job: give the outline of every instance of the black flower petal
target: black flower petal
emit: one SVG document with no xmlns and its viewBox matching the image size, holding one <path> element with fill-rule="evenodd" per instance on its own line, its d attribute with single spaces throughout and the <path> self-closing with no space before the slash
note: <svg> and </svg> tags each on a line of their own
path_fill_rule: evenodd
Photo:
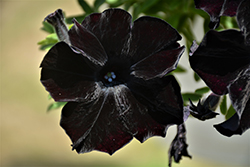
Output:
<svg viewBox="0 0 250 167">
<path fill-rule="evenodd" d="M 77 50 L 88 58 L 93 62 L 102 66 L 105 64 L 108 58 L 104 49 L 102 45 L 99 41 L 96 36 L 89 31 L 78 23 L 75 19 L 74 21 L 74 25 L 69 31 L 69 35 L 71 43 Z"/>
<path fill-rule="evenodd" d="M 134 75 L 139 78 L 147 79 L 151 79 L 154 77 L 162 77 L 168 73 L 176 69 L 180 56 L 181 56 L 185 49 L 185 47 L 184 46 L 176 49 L 166 50 L 164 50 L 158 53 L 152 55 L 142 60 L 135 64 L 131 67 L 133 72 L 131 73 Z M 168 66 L 167 70 L 166 67 L 166 66 Z"/>
<path fill-rule="evenodd" d="M 81 24 L 84 27 L 94 34 L 97 37 L 104 48 L 106 52 L 109 57 L 116 57 L 127 56 L 124 50 L 124 49 L 128 47 L 128 41 L 130 37 L 130 35 L 132 24 L 132 19 L 131 15 L 127 12 L 121 9 L 108 9 L 101 13 L 95 13 L 90 15 L 85 18 Z"/>
<path fill-rule="evenodd" d="M 237 13 L 237 19 L 238 25 L 245 38 L 245 44 L 249 46 L 250 46 L 250 32 L 249 34 L 250 30 L 250 2 L 249 0 L 246 0 L 242 1 L 242 2 L 238 8 Z"/>
<path fill-rule="evenodd" d="M 240 135 L 248 129 L 250 128 L 250 68 L 248 68 L 242 72 L 238 78 L 238 79 L 233 82 L 229 87 L 229 93 L 232 104 L 236 112 L 232 117 L 223 123 L 219 124 L 220 125 L 215 125 L 215 128 L 221 133 L 229 137 L 235 134 L 240 134 Z"/>
<path fill-rule="evenodd" d="M 139 141 L 144 142 L 148 138 L 156 135 L 164 137 L 166 133 L 166 126 L 158 123 L 148 115 L 148 111 L 147 107 L 139 103 L 127 87 L 121 84 L 120 86 L 108 88 L 104 91 L 102 91 L 97 101 L 89 103 L 81 103 L 71 102 L 67 103 L 62 112 L 61 126 L 62 126 L 70 137 L 73 143 L 73 147 L 78 153 L 82 153 L 94 150 L 104 151 L 112 155 L 117 150 L 129 142 L 135 136 Z"/>
<path fill-rule="evenodd" d="M 76 103 L 70 102 L 66 104 L 62 111 L 62 116 L 60 124 L 65 130 L 71 139 L 73 143 L 73 149 L 76 149 L 77 152 L 80 153 L 88 152 L 93 150 L 97 150 L 105 152 L 112 154 L 131 140 L 132 140 L 133 136 L 123 124 L 120 115 L 121 113 L 116 106 L 114 94 L 109 90 L 102 91 L 100 95 L 96 101 L 89 103 Z"/>
<path fill-rule="evenodd" d="M 134 95 L 139 101 L 141 103 L 149 107 L 149 114 L 156 120 L 160 123 L 164 125 L 175 124 L 179 124 L 183 123 L 183 101 L 180 92 L 180 88 L 176 80 L 173 76 L 169 76 L 161 78 L 157 78 L 150 80 L 146 81 L 142 79 L 134 78 L 132 82 L 128 83 L 128 86 Z"/>
<path fill-rule="evenodd" d="M 122 117 L 124 125 L 126 126 L 131 134 L 141 142 L 143 142 L 149 138 L 149 137 L 156 136 L 160 136 L 165 137 L 167 128 L 168 128 L 168 125 L 164 125 L 159 123 L 155 120 L 148 114 L 149 110 L 149 108 L 144 104 L 140 103 L 139 99 L 135 97 L 131 89 L 130 89 L 126 86 L 124 86 L 120 85 L 118 89 L 117 87 L 115 98 L 116 103 L 121 114 L 119 115 Z"/>
<path fill-rule="evenodd" d="M 190 158 L 192 158 L 188 153 L 187 149 L 188 145 L 186 143 L 186 131 L 184 123 L 178 126 L 177 127 L 177 133 L 175 137 L 170 146 L 169 151 L 169 167 L 171 167 L 172 163 L 172 156 L 177 164 L 181 160 L 182 156 L 186 156 Z"/>
<path fill-rule="evenodd" d="M 65 42 L 61 42 L 54 45 L 51 49 L 46 55 L 43 60 L 41 64 L 42 69 L 41 76 L 41 81 L 44 86 L 50 93 L 53 98 L 57 101 L 87 101 L 99 94 L 100 89 L 95 81 L 96 71 L 100 70 L 100 66 L 94 64 L 87 58 L 81 54 L 75 53 Z"/>
<path fill-rule="evenodd" d="M 190 54 L 189 60 L 192 68 L 206 83 L 215 94 L 222 95 L 228 93 L 227 87 L 237 76 L 242 67 L 250 63 L 250 52 L 249 47 L 244 44 L 244 36 L 242 36 L 241 32 L 234 30 L 227 30 L 219 32 L 213 30 L 209 30 L 206 34 L 198 48 L 197 49 L 197 44 L 193 44 L 191 47 L 192 52 Z"/>
<path fill-rule="evenodd" d="M 216 29 L 219 25 L 220 20 L 220 16 L 235 16 L 236 14 L 237 9 L 242 0 L 194 0 L 196 8 L 201 9 L 208 13 L 210 17 L 210 21 L 209 26 L 210 29 Z"/>
<path fill-rule="evenodd" d="M 177 43 L 178 40 L 181 40 L 181 37 L 177 31 L 170 25 L 164 21 L 160 19 L 147 16 L 146 16 L 138 18 L 139 19 L 135 20 L 132 28 L 132 34 L 131 41 L 129 41 L 130 46 L 129 51 L 129 55 L 133 61 L 133 63 L 135 63 L 152 55 L 155 54 L 160 51 L 166 49 L 176 49 L 180 46 Z"/>
</svg>

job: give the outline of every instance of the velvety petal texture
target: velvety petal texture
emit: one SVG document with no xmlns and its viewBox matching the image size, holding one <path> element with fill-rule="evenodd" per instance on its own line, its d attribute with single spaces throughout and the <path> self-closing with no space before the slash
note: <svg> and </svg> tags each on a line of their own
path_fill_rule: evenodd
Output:
<svg viewBox="0 0 250 167">
<path fill-rule="evenodd" d="M 230 98 L 233 106 L 236 111 L 236 114 L 225 122 L 214 126 L 218 131 L 224 135 L 229 136 L 236 134 L 241 134 L 245 131 L 250 128 L 249 106 L 250 90 L 249 84 L 250 78 L 249 72 L 250 62 L 250 49 L 248 41 L 249 27 L 249 20 L 250 10 L 246 10 L 249 8 L 249 0 L 247 1 L 243 1 L 237 10 L 237 20 L 240 27 L 241 31 L 233 30 L 227 30 L 218 32 L 211 30 L 206 34 L 199 46 L 195 43 L 191 46 L 190 59 L 190 64 L 194 71 L 199 75 L 215 94 L 221 95 L 229 93 Z"/>
<path fill-rule="evenodd" d="M 196 50 L 191 52 L 189 58 L 190 64 L 193 70 L 201 77 L 214 93 L 221 95 L 228 93 L 227 86 L 237 77 L 240 70 L 245 66 L 250 63 L 250 52 L 249 47 L 244 44 L 244 37 L 240 31 L 234 30 L 227 30 L 219 32 L 212 30 L 207 32 L 198 48 L 196 43 L 191 46 L 191 50 Z"/>
<path fill-rule="evenodd" d="M 210 29 L 216 29 L 219 25 L 221 15 L 222 16 L 231 16 L 231 17 L 236 15 L 236 12 L 239 5 L 242 1 L 243 0 L 194 0 L 196 8 L 201 9 L 208 13 L 210 17 L 210 21 L 209 25 Z"/>
<path fill-rule="evenodd" d="M 109 57 L 114 57 L 127 56 L 122 54 L 122 49 L 123 51 L 127 47 L 129 38 L 131 37 L 132 18 L 130 14 L 121 9 L 108 9 L 101 13 L 95 13 L 90 15 L 85 18 L 81 24 L 84 27 L 94 34 L 97 37 L 104 48 L 106 52 Z"/>
<path fill-rule="evenodd" d="M 85 28 L 79 24 L 75 19 L 74 22 L 74 26 L 70 29 L 69 34 L 70 40 L 72 45 L 75 48 L 86 57 L 92 61 L 93 63 L 98 64 L 102 66 L 105 64 L 108 58 L 105 51 L 103 47 L 95 35 L 90 32 Z"/>
<path fill-rule="evenodd" d="M 178 61 L 180 57 L 183 53 L 185 49 L 185 46 L 174 49 L 168 50 L 164 50 L 160 52 L 154 54 L 143 59 L 137 63 L 132 66 L 131 68 L 133 72 L 131 73 L 137 77 L 145 79 L 151 79 L 155 77 L 162 77 L 168 73 L 172 71 L 177 68 Z M 166 64 L 169 68 L 166 69 Z"/>
<path fill-rule="evenodd" d="M 151 79 L 153 80 L 145 80 L 137 78 L 135 78 L 128 83 L 128 86 L 134 95 L 139 101 L 141 103 L 148 106 L 149 110 L 149 114 L 156 120 L 159 122 L 164 125 L 173 124 L 177 123 L 178 124 L 182 123 L 183 119 L 183 112 L 179 112 L 183 110 L 183 105 L 182 107 L 183 101 L 181 96 L 182 95 L 176 92 L 180 92 L 180 88 L 176 80 L 173 76 L 166 76 L 166 77 Z"/>
<path fill-rule="evenodd" d="M 135 63 L 162 50 L 167 49 L 172 49 L 180 47 L 178 46 L 180 45 L 175 42 L 182 39 L 181 38 L 181 37 L 177 31 L 170 25 L 166 22 L 160 19 L 147 16 L 146 16 L 136 19 L 131 30 L 132 36 L 129 42 L 130 45 L 129 50 L 129 55 L 133 61 L 133 63 Z"/>
<path fill-rule="evenodd" d="M 81 24 L 73 20 L 74 25 L 68 32 L 70 42 L 60 42 L 53 46 L 45 56 L 41 64 L 41 81 L 46 89 L 56 101 L 64 101 L 68 103 L 63 107 L 60 124 L 72 141 L 72 147 L 79 153 L 83 153 L 95 150 L 109 153 L 110 155 L 131 141 L 134 137 L 142 142 L 153 136 L 160 136 L 165 137 L 167 128 L 172 124 L 183 124 L 183 103 L 180 88 L 176 79 L 172 76 L 165 76 L 175 69 L 181 56 L 185 49 L 176 42 L 182 38 L 177 31 L 164 21 L 156 18 L 143 16 L 145 17 L 137 19 L 133 24 L 131 15 L 122 9 L 109 9 L 101 13 L 95 13 L 87 16 Z M 53 14 L 49 16 L 56 20 L 57 18 Z M 60 26 L 55 28 L 60 29 Z"/>
<path fill-rule="evenodd" d="M 239 27 L 243 33 L 243 34 L 245 38 L 245 44 L 249 46 L 250 46 L 250 11 L 249 13 L 250 9 L 250 0 L 244 0 L 240 5 L 237 11 L 237 19 Z"/>
<path fill-rule="evenodd" d="M 42 69 L 41 74 L 41 83 L 45 86 L 46 90 L 50 92 L 51 96 L 57 101 L 87 101 L 97 97 L 100 91 L 100 87 L 95 82 L 96 71 L 98 71 L 101 67 L 93 63 L 86 57 L 84 55 L 75 53 L 67 44 L 63 42 L 59 42 L 53 47 L 49 51 L 44 58 L 41 64 Z"/>
<path fill-rule="evenodd" d="M 240 73 L 238 77 L 233 83 L 229 85 L 228 90 L 229 88 L 229 93 L 232 104 L 237 113 L 228 120 L 223 123 L 214 126 L 221 133 L 227 136 L 231 136 L 234 134 L 241 134 L 250 128 L 250 67 L 248 67 Z"/>
</svg>

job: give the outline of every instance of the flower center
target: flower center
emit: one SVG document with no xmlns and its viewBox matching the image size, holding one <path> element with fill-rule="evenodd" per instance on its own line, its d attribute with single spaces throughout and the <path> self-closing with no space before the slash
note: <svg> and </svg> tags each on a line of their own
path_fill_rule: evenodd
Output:
<svg viewBox="0 0 250 167">
<path fill-rule="evenodd" d="M 129 81 L 128 80 L 130 76 L 130 68 L 129 64 L 125 61 L 124 61 L 118 60 L 120 61 L 115 61 L 109 62 L 99 71 L 97 80 L 102 82 L 103 86 L 107 87 L 111 87 L 122 84 L 124 84 Z"/>
<path fill-rule="evenodd" d="M 108 83 L 111 83 L 115 81 L 116 77 L 116 76 L 114 72 L 110 72 L 106 73 L 106 75 L 104 76 L 104 80 Z"/>
</svg>

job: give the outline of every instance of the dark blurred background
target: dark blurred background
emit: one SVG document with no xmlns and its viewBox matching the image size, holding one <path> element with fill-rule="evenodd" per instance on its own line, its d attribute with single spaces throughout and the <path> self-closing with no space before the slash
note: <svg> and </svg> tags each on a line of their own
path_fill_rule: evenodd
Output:
<svg viewBox="0 0 250 167">
<path fill-rule="evenodd" d="M 134 140 L 112 156 L 104 153 L 94 151 L 90 153 L 79 155 L 75 152 L 71 150 L 71 142 L 63 130 L 59 125 L 60 115 L 60 110 L 54 110 L 47 113 L 47 107 L 53 101 L 48 99 L 48 94 L 39 81 L 40 75 L 39 65 L 46 52 L 39 50 L 38 42 L 45 38 L 47 34 L 41 30 L 43 18 L 60 7 L 65 11 L 67 16 L 79 15 L 82 11 L 76 0 L 0 0 L 0 24 L 1 32 L 0 36 L 1 66 L 1 87 L 0 91 L 1 95 L 0 103 L 1 109 L 1 140 L 0 167 L 38 167 L 46 166 L 50 167 L 71 166 L 91 166 L 95 167 L 99 166 L 136 167 L 166 167 L 168 164 L 168 148 L 175 135 L 176 130 L 174 126 L 170 128 L 166 138 L 155 137 L 147 140 L 143 145 L 136 140 Z M 187 122 L 187 141 L 189 145 L 188 149 L 189 153 L 193 156 L 192 160 L 184 157 L 180 164 L 173 164 L 173 167 L 245 167 L 250 166 L 250 130 L 242 135 L 229 138 L 220 135 L 211 125 L 224 121 L 222 116 L 204 123 L 190 118 Z M 180 75 L 178 78 L 182 82 L 185 90 L 192 90 L 192 83 L 187 82 L 189 75 L 184 76 Z M 184 55 L 180 63 L 187 63 L 187 55 Z"/>
</svg>

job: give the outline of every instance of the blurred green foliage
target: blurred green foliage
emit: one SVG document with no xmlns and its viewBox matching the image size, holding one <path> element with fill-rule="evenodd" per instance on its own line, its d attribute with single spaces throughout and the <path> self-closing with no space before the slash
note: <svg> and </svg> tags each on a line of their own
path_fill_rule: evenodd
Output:
<svg viewBox="0 0 250 167">
<path fill-rule="evenodd" d="M 102 7 L 109 8 L 121 8 L 129 12 L 132 16 L 134 20 L 141 16 L 146 15 L 159 18 L 166 21 L 173 27 L 185 38 L 186 42 L 186 49 L 188 50 L 192 44 L 193 40 L 197 40 L 195 36 L 194 28 L 193 28 L 197 18 L 200 17 L 204 20 L 202 28 L 205 34 L 209 30 L 208 25 L 210 21 L 210 18 L 208 14 L 202 10 L 195 8 L 194 0 L 128 0 L 94 0 L 91 5 L 85 0 L 77 0 L 79 4 L 83 11 L 79 15 L 66 17 L 65 21 L 69 26 L 69 30 L 72 25 L 72 19 L 75 18 L 78 22 L 82 22 L 86 16 L 92 13 L 97 13 L 101 12 Z M 50 34 L 46 38 L 38 43 L 41 50 L 48 50 L 59 41 L 54 30 L 52 26 L 48 22 L 43 22 L 43 26 L 41 29 L 45 31 Z M 195 102 L 202 98 L 205 93 L 209 92 L 209 87 L 205 87 L 195 90 L 195 92 L 182 93 L 184 105 L 188 105 L 189 99 Z M 231 28 L 238 28 L 238 26 L 235 17 L 221 17 L 220 25 L 217 29 L 218 31 Z M 221 113 L 226 116 L 225 117 L 227 120 L 235 112 L 232 106 L 227 109 L 226 96 L 224 96 L 220 106 Z M 49 105 L 48 110 L 55 109 L 61 107 L 66 103 L 63 102 L 56 102 Z M 179 73 L 184 73 L 188 71 L 179 65 L 178 65 L 177 69 L 170 73 L 172 74 Z M 193 77 L 196 82 L 200 81 L 199 77 L 195 72 Z"/>
</svg>

